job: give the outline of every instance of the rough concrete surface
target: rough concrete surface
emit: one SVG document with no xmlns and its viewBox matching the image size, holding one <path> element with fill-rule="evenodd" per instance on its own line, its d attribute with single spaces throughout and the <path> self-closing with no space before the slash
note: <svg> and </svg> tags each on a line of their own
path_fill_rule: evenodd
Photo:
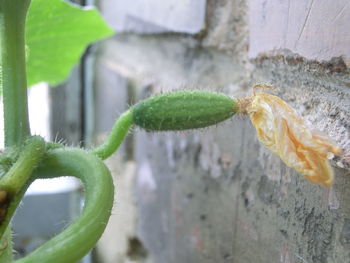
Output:
<svg viewBox="0 0 350 263">
<path fill-rule="evenodd" d="M 183 0 L 180 2 L 176 0 L 169 0 L 165 1 L 161 0 L 142 0 L 126 1 L 122 0 L 104 1 L 100 1 L 100 8 L 110 25 L 118 32 L 134 32 L 143 34 L 173 32 L 179 32 L 193 34 L 200 32 L 204 27 L 206 4 L 206 0 Z"/>
<path fill-rule="evenodd" d="M 350 13 L 350 5 L 349 1 L 343 0 L 336 0 L 332 1 L 322 0 L 317 1 L 313 0 L 301 1 L 295 0 L 283 1 L 269 0 L 249 0 L 249 32 L 250 42 L 249 57 L 255 57 L 260 53 L 276 49 L 288 49 L 309 59 L 316 59 L 320 61 L 342 56 L 350 63 L 350 29 L 349 25 Z"/>
<path fill-rule="evenodd" d="M 266 13 L 250 10 L 252 1 L 212 1 L 207 1 L 206 29 L 195 36 L 174 33 L 145 35 L 121 34 L 104 43 L 100 48 L 96 67 L 102 67 L 124 78 L 130 90 L 124 105 L 163 91 L 196 88 L 222 92 L 234 97 L 252 94 L 251 86 L 256 83 L 270 84 L 278 88 L 274 92 L 298 111 L 311 127 L 329 135 L 344 151 L 343 155 L 332 160 L 335 173 L 335 184 L 330 189 L 311 183 L 288 167 L 277 157 L 261 146 L 256 137 L 255 130 L 248 119 L 243 116 L 236 116 L 220 125 L 196 131 L 165 133 L 150 133 L 135 129 L 131 139 L 133 147 L 128 160 L 135 163 L 133 184 L 127 184 L 129 197 L 120 201 L 127 203 L 134 199 L 132 240 L 128 244 L 139 256 L 131 260 L 126 251 L 123 259 L 116 256 L 113 262 L 182 263 L 192 262 L 287 263 L 350 263 L 350 144 L 350 79 L 349 70 L 344 59 L 331 56 L 348 56 L 337 41 L 325 42 L 340 54 L 321 53 L 312 57 L 296 49 L 281 51 L 278 46 L 265 47 L 259 51 L 251 43 L 260 39 L 252 39 L 252 31 L 260 31 L 250 22 L 252 11 L 259 22 Z M 127 209 L 116 206 L 111 224 L 115 226 L 113 234 L 108 233 L 104 242 L 109 242 L 108 248 L 101 243 L 100 248 L 103 253 L 119 249 L 117 239 L 128 240 L 123 232 L 127 226 L 116 219 L 128 213 Z M 314 28 L 319 31 L 314 22 L 307 22 L 303 34 L 313 39 L 312 34 L 305 34 Z M 347 1 L 338 0 L 331 9 L 344 5 L 344 16 L 347 10 Z M 294 8 L 289 11 L 297 12 L 300 17 L 307 11 Z M 276 0 L 263 1 L 268 6 L 276 6 Z M 249 60 L 247 55 L 254 50 L 254 58 Z M 278 11 L 268 16 L 277 17 L 281 15 Z M 287 31 L 298 30 L 290 24 Z M 336 23 L 345 23 L 339 15 Z M 98 86 L 107 81 L 99 79 Z M 321 1 L 325 5 L 334 5 L 329 2 Z M 122 172 L 118 177 L 125 178 Z"/>
</svg>

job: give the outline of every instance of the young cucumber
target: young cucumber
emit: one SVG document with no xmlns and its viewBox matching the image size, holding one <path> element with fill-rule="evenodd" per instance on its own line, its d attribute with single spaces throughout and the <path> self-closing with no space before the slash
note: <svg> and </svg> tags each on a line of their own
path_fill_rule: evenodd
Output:
<svg viewBox="0 0 350 263">
<path fill-rule="evenodd" d="M 237 112 L 237 100 L 224 95 L 205 91 L 177 91 L 174 92 L 162 94 L 149 98 L 138 103 L 132 107 L 133 121 L 136 125 L 147 130 L 152 131 L 181 130 L 201 128 L 216 124 L 229 118 Z"/>
</svg>

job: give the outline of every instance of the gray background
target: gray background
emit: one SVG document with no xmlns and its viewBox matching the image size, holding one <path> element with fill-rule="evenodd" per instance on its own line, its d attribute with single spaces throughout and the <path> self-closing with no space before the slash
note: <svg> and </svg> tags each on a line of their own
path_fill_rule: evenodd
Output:
<svg viewBox="0 0 350 263">
<path fill-rule="evenodd" d="M 230 0 L 198 0 L 188 1 L 158 0 L 148 1 L 100 0 L 98 4 L 107 20 L 117 32 L 115 36 L 102 43 L 94 53 L 95 77 L 89 82 L 94 88 L 95 113 L 90 119 L 90 141 L 96 145 L 105 137 L 115 118 L 132 103 L 156 93 L 172 90 L 196 88 L 222 92 L 234 97 L 252 94 L 251 86 L 257 83 L 265 83 L 279 88 L 274 92 L 296 109 L 311 126 L 331 136 L 344 150 L 343 156 L 332 162 L 335 172 L 335 185 L 327 189 L 311 183 L 286 166 L 258 143 L 254 129 L 246 117 L 237 116 L 217 126 L 196 131 L 169 133 L 149 133 L 135 129 L 123 147 L 108 163 L 114 173 L 117 190 L 115 207 L 107 230 L 98 247 L 100 262 L 133 262 L 176 263 L 199 262 L 280 263 L 350 263 L 350 179 L 349 172 L 350 88 L 349 61 L 350 31 L 350 5 L 348 0 L 324 1 Z"/>
</svg>

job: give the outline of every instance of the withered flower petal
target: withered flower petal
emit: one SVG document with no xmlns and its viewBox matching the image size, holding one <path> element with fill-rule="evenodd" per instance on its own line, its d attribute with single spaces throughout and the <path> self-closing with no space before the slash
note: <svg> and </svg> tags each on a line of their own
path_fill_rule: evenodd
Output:
<svg viewBox="0 0 350 263">
<path fill-rule="evenodd" d="M 280 98 L 266 93 L 261 92 L 256 94 L 251 98 L 251 102 L 246 110 L 253 124 L 257 131 L 258 138 L 261 143 L 274 153 L 278 155 L 288 166 L 293 168 L 314 183 L 318 183 L 324 186 L 331 186 L 333 182 L 333 171 L 327 158 L 330 153 L 334 154 L 338 154 L 342 151 L 328 137 L 318 132 L 312 131 L 308 128 L 304 122 L 292 108 Z"/>
</svg>

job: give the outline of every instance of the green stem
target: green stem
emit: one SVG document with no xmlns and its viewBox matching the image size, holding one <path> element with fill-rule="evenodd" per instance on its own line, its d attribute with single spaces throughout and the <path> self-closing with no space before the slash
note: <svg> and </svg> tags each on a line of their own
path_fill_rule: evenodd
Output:
<svg viewBox="0 0 350 263">
<path fill-rule="evenodd" d="M 20 145 L 30 133 L 28 116 L 27 93 L 25 62 L 25 19 L 30 0 L 0 0 L 0 87 L 3 91 L 4 119 L 5 141 L 5 146 Z M 0 242 L 8 244 L 0 254 L 0 262 L 12 262 L 12 244 L 10 227 L 8 227 Z"/>
<path fill-rule="evenodd" d="M 0 240 L 0 262 L 6 263 L 7 262 L 9 263 L 13 261 L 12 247 L 11 236 L 11 229 L 12 228 L 8 227 L 5 232 L 3 236 Z"/>
<path fill-rule="evenodd" d="M 30 179 L 31 174 L 38 164 L 46 150 L 46 144 L 44 140 L 39 136 L 33 136 L 28 139 L 24 147 L 22 147 L 18 160 L 15 162 L 7 173 L 1 177 L 0 182 L 0 189 L 6 189 L 14 194 L 16 194 L 22 189 L 24 184 Z"/>
<path fill-rule="evenodd" d="M 31 176 L 34 170 L 42 159 L 46 149 L 44 140 L 38 136 L 29 138 L 22 150 L 18 159 L 12 166 L 8 172 L 0 179 L 0 192 L 3 197 L 0 203 L 1 204 L 0 211 L 3 210 L 6 212 L 4 219 L 0 217 L 0 237 L 2 236 L 8 226 L 11 219 L 25 192 L 32 180 Z"/>
<path fill-rule="evenodd" d="M 0 64 L 2 72 L 2 80 L 4 112 L 5 146 L 9 146 L 22 143 L 30 133 L 28 117 L 27 94 L 26 74 L 25 53 L 25 19 L 30 0 L 0 0 Z"/>
<path fill-rule="evenodd" d="M 102 234 L 106 226 L 111 213 L 113 203 L 114 189 L 112 179 L 109 171 L 100 159 L 94 155 L 79 149 L 62 148 L 49 151 L 42 167 L 39 168 L 36 173 L 37 178 L 51 178 L 66 175 L 74 176 L 78 178 L 83 182 L 85 190 L 85 201 L 82 213 L 78 219 L 57 236 L 52 239 L 27 256 L 15 262 L 18 263 L 59 263 L 76 262 L 86 254 L 96 243 Z"/>
<path fill-rule="evenodd" d="M 92 153 L 96 155 L 103 160 L 107 158 L 113 154 L 118 148 L 123 141 L 128 132 L 131 125 L 133 125 L 133 119 L 132 110 L 128 110 L 120 116 L 114 125 L 112 129 L 110 134 L 104 143 L 98 147 L 92 150 Z"/>
<path fill-rule="evenodd" d="M 0 191 L 1 195 L 0 200 L 0 241 L 0 262 L 12 262 L 12 250 L 11 231 L 9 223 L 25 192 L 31 181 L 30 175 L 31 175 L 33 171 L 40 161 L 45 151 L 45 143 L 43 139 L 37 136 L 36 136 L 29 139 L 23 148 L 18 159 L 6 174 L 1 177 L 0 182 Z"/>
</svg>

